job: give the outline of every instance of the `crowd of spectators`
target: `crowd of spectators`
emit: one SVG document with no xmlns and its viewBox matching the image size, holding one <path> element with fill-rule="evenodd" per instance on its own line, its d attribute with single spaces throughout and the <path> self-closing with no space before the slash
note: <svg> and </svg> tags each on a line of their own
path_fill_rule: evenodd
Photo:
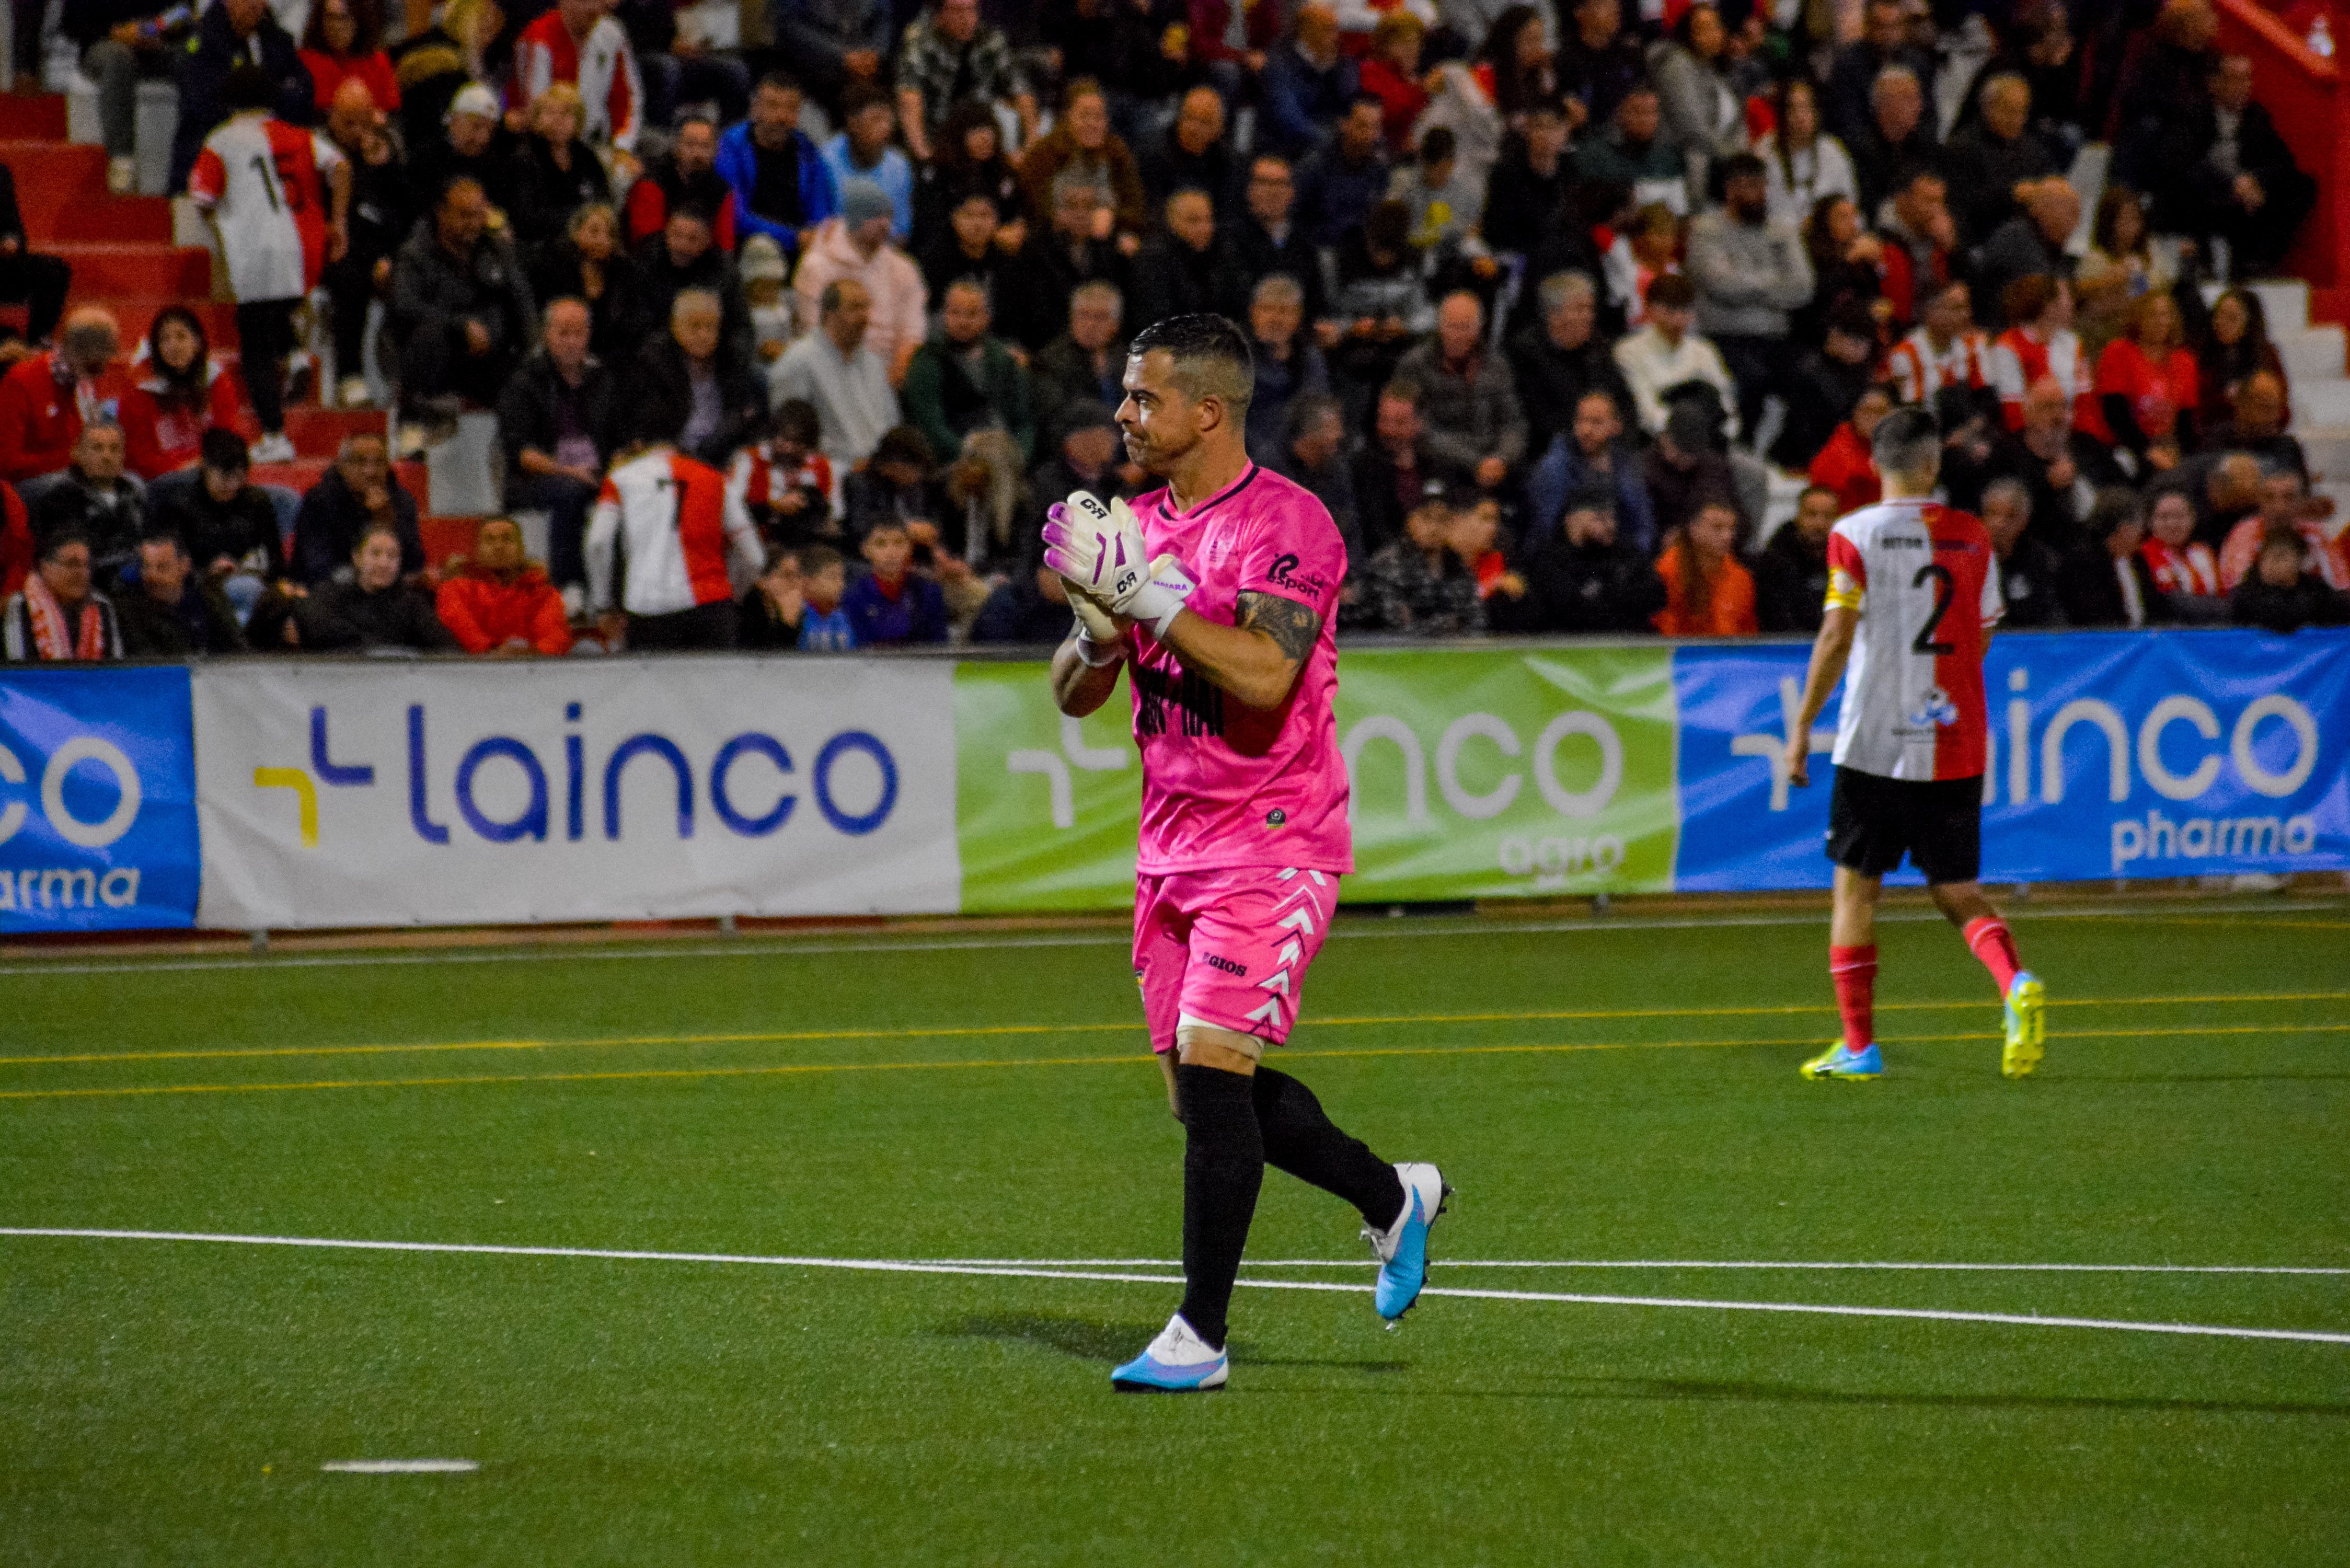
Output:
<svg viewBox="0 0 2350 1568">
<path fill-rule="evenodd" d="M 447 0 L 424 30 L 389 45 L 379 0 L 80 0 L 61 20 L 95 84 L 116 187 L 128 189 L 137 83 L 169 72 L 180 85 L 172 180 L 208 206 L 236 198 L 203 161 L 238 125 L 278 146 L 339 369 L 328 400 L 365 404 L 369 357 L 387 369 L 396 437 L 352 437 L 307 494 L 256 486 L 235 390 L 191 311 L 163 312 L 131 363 L 103 309 L 59 315 L 64 282 L 31 255 L 0 181 L 0 282 L 33 316 L 0 388 L 0 576 L 10 658 L 392 649 L 512 656 L 614 648 L 802 648 L 1058 640 L 1066 596 L 1036 556 L 1034 518 L 1070 489 L 1131 497 L 1149 484 L 1117 439 L 1126 338 L 1144 322 L 1211 310 L 1244 324 L 1257 353 L 1251 452 L 1324 499 L 1347 539 L 1346 629 L 1410 636 L 1587 632 L 1731 637 L 1817 627 L 1834 519 L 1877 496 L 1868 437 L 1893 407 L 1925 404 L 1946 431 L 1943 496 L 1989 524 L 2013 627 L 2350 620 L 2350 546 L 2312 483 L 2252 278 L 2277 267 L 2314 198 L 2204 0 L 1725 0 L 1231 4 L 1226 0 L 771 0 L 766 42 L 701 34 L 709 8 L 658 0 Z M 428 571 L 414 498 L 395 468 L 478 409 L 495 412 L 507 507 L 457 560 Z M 241 379 L 269 423 L 287 342 L 240 296 Z M 2071 175 L 2086 143 L 2111 150 L 2089 213 Z M 545 526 L 545 562 L 526 560 L 521 518 Z"/>
</svg>

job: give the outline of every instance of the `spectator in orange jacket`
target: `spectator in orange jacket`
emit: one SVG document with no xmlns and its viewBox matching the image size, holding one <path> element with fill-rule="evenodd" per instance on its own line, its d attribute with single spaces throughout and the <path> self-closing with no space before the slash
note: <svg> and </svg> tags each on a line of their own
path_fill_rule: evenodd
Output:
<svg viewBox="0 0 2350 1568">
<path fill-rule="evenodd" d="M 571 649 L 574 640 L 559 594 L 541 567 L 525 560 L 521 528 L 508 518 L 489 518 L 480 524 L 473 554 L 462 571 L 440 585 L 435 608 L 442 623 L 468 653 L 495 658 L 563 655 Z"/>
<path fill-rule="evenodd" d="M 1660 555 L 1655 569 L 1667 587 L 1668 603 L 1652 619 L 1663 636 L 1753 636 L 1759 630 L 1754 578 L 1733 550 L 1741 521 L 1734 504 L 1725 500 L 1707 501 Z"/>
<path fill-rule="evenodd" d="M 86 419 L 103 414 L 110 423 L 115 415 L 106 405 L 120 397 L 111 368 L 120 346 L 119 324 L 109 311 L 87 306 L 68 315 L 57 348 L 24 358 L 0 380 L 0 479 L 17 485 L 64 471 L 70 462 Z"/>
</svg>

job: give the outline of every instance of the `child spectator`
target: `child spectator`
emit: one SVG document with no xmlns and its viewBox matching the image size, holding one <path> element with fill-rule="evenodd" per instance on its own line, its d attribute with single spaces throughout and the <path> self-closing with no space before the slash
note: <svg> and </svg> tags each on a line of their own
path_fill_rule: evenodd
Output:
<svg viewBox="0 0 2350 1568">
<path fill-rule="evenodd" d="M 839 552 L 827 545 L 815 545 L 799 552 L 806 607 L 800 620 L 797 646 L 803 651 L 835 652 L 854 651 L 859 645 L 856 625 L 846 606 L 846 561 Z"/>
<path fill-rule="evenodd" d="M 2253 569 L 2235 589 L 2230 603 L 2234 623 L 2287 634 L 2309 625 L 2328 626 L 2350 623 L 2350 597 L 2333 589 L 2306 566 L 2306 554 L 2299 539 L 2290 534 L 2271 534 L 2263 539 Z M 8 622 L 13 647 L 16 623 L 13 612 Z"/>
<path fill-rule="evenodd" d="M 808 610 L 799 551 L 780 548 L 772 554 L 766 569 L 738 601 L 739 644 L 741 648 L 765 650 L 786 650 L 798 648 Z"/>
<path fill-rule="evenodd" d="M 1659 556 L 1655 569 L 1667 588 L 1667 604 L 1652 617 L 1658 632 L 1670 637 L 1752 636 L 1759 631 L 1754 577 L 1733 552 L 1741 523 L 1733 504 L 1719 499 L 1703 504 Z"/>
<path fill-rule="evenodd" d="M 883 519 L 867 532 L 861 549 L 871 570 L 848 588 L 839 606 L 853 627 L 856 648 L 943 643 L 947 639 L 948 619 L 943 595 L 937 582 L 911 574 L 913 543 L 906 524 L 895 519 Z"/>
<path fill-rule="evenodd" d="M 1483 189 L 1465 176 L 1457 157 L 1455 134 L 1448 128 L 1435 125 L 1421 136 L 1417 161 L 1399 166 L 1391 175 L 1387 198 L 1403 202 L 1410 213 L 1409 243 L 1419 250 L 1440 252 L 1461 244 L 1479 229 L 1485 198 Z"/>
<path fill-rule="evenodd" d="M 2228 612 L 2219 562 L 2209 545 L 2193 538 L 2198 520 L 2191 494 L 2184 488 L 2169 484 L 2154 492 L 2148 514 L 2149 536 L 2139 549 L 2158 591 L 2168 600 L 2181 621 L 2208 622 L 2224 619 Z"/>
<path fill-rule="evenodd" d="M 198 462 L 202 439 L 212 429 L 233 431 L 241 410 L 235 383 L 211 357 L 206 335 L 199 317 L 186 306 L 173 304 L 157 314 L 147 339 L 145 371 L 121 400 L 120 420 L 124 431 L 130 471 L 149 482 Z"/>
<path fill-rule="evenodd" d="M 776 408 L 766 438 L 737 452 L 730 471 L 727 487 L 764 535 L 775 535 L 793 544 L 820 537 L 837 538 L 840 531 L 828 505 L 835 474 L 829 461 L 816 447 L 819 422 L 813 404 L 793 398 Z"/>
<path fill-rule="evenodd" d="M 779 359 L 798 335 L 794 298 L 785 288 L 787 268 L 780 248 L 769 235 L 754 234 L 743 245 L 738 269 L 749 317 L 756 365 L 763 370 Z"/>
<path fill-rule="evenodd" d="M 240 66 L 230 71 L 224 93 L 233 116 L 207 136 L 189 177 L 188 192 L 220 236 L 236 309 L 241 369 L 262 433 L 253 456 L 262 463 L 290 462 L 296 452 L 284 432 L 284 362 L 296 345 L 293 312 L 319 283 L 326 262 L 339 259 L 348 244 L 348 212 L 351 177 L 348 161 L 328 139 L 275 118 L 276 84 L 257 67 Z"/>
<path fill-rule="evenodd" d="M 480 524 L 472 556 L 437 589 L 436 609 L 442 622 L 466 653 L 494 658 L 528 657 L 535 653 L 554 656 L 569 652 L 574 643 L 560 594 L 539 565 L 526 560 L 520 525 L 508 518 L 492 517 Z"/>
<path fill-rule="evenodd" d="M 974 645 L 1024 645 L 1042 647 L 1059 643 L 1068 635 L 1072 619 L 1066 583 L 1054 570 L 1039 562 L 1024 574 L 1012 576 L 995 587 L 979 609 L 969 635 Z"/>
</svg>

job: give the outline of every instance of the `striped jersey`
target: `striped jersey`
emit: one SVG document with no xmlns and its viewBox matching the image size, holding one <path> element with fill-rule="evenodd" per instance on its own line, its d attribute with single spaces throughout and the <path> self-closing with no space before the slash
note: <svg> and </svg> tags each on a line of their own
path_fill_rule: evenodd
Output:
<svg viewBox="0 0 2350 1568">
<path fill-rule="evenodd" d="M 1924 327 L 1912 330 L 1887 354 L 1887 374 L 1896 382 L 1899 400 L 1904 404 L 1930 403 L 1937 392 L 1947 387 L 1979 389 L 1991 386 L 1991 347 L 1983 333 L 1971 329 L 1959 334 L 1939 352 L 1933 348 Z"/>
<path fill-rule="evenodd" d="M 2030 386 L 2043 377 L 2054 376 L 2074 406 L 2076 425 L 2088 430 L 2089 407 L 2093 402 L 2093 367 L 2075 332 L 2061 329 L 2044 343 L 2021 327 L 2008 328 L 1994 341 L 1990 358 L 1991 380 L 1998 392 L 2006 429 L 2016 431 L 2023 427 L 2025 395 Z"/>
<path fill-rule="evenodd" d="M 258 111 L 245 111 L 224 122 L 209 134 L 189 176 L 188 192 L 213 218 L 222 243 L 232 290 L 239 303 L 303 298 L 318 285 L 325 259 L 328 218 L 327 175 L 346 160 L 327 139 Z"/>
<path fill-rule="evenodd" d="M 745 586 L 764 566 L 755 529 L 739 499 L 730 494 L 724 474 L 662 446 L 611 469 L 593 510 L 586 541 L 591 607 L 599 611 L 615 607 L 616 545 L 624 584 L 617 607 L 639 617 L 671 614 L 733 597 L 735 583 L 729 566 L 736 566 Z"/>
<path fill-rule="evenodd" d="M 1897 780 L 1926 781 L 1979 777 L 1986 767 L 1986 722 L 1982 664 L 1988 632 L 2004 608 L 1986 531 L 1976 517 L 1928 500 L 1899 499 L 1866 507 L 1839 520 L 1829 537 L 1827 607 L 1857 612 L 1858 621 L 1845 679 L 1834 760 L 1838 766 Z"/>
<path fill-rule="evenodd" d="M 625 28 L 608 16 L 597 20 L 584 41 L 574 41 L 556 9 L 549 9 L 523 29 L 514 45 L 514 67 L 519 105 L 528 105 L 555 82 L 573 84 L 580 93 L 586 112 L 581 136 L 587 141 L 633 151 L 642 119 L 643 88 Z"/>
</svg>

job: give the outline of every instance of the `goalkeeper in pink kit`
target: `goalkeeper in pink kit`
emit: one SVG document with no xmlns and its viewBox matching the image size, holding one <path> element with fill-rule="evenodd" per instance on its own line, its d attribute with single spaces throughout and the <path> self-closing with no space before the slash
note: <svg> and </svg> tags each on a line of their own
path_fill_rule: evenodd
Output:
<svg viewBox="0 0 2350 1568">
<path fill-rule="evenodd" d="M 1107 702 L 1128 670 L 1143 774 L 1134 956 L 1151 1044 L 1168 1080 L 1170 1107 L 1185 1127 L 1182 1303 L 1163 1332 L 1112 1377 L 1120 1391 L 1194 1392 L 1225 1384 L 1227 1311 L 1266 1163 L 1353 1203 L 1380 1263 L 1374 1306 L 1390 1323 L 1412 1305 L 1426 1281 L 1427 1237 L 1449 1190 L 1433 1164 L 1388 1165 L 1333 1124 L 1304 1084 L 1261 1063 L 1295 1025 L 1304 979 L 1336 911 L 1338 877 L 1352 868 L 1347 780 L 1336 733 L 1336 654 L 1331 624 L 1347 562 L 1331 515 L 1309 492 L 1251 462 L 1243 435 L 1254 378 L 1247 337 L 1223 317 L 1191 314 L 1157 322 L 1132 339 L 1118 417 L 1128 457 L 1166 483 L 1128 506 L 1077 494 L 1050 511 L 1045 560 L 1067 580 L 1078 622 L 1052 661 L 1055 695 L 1062 712 L 1082 717 Z"/>
</svg>

